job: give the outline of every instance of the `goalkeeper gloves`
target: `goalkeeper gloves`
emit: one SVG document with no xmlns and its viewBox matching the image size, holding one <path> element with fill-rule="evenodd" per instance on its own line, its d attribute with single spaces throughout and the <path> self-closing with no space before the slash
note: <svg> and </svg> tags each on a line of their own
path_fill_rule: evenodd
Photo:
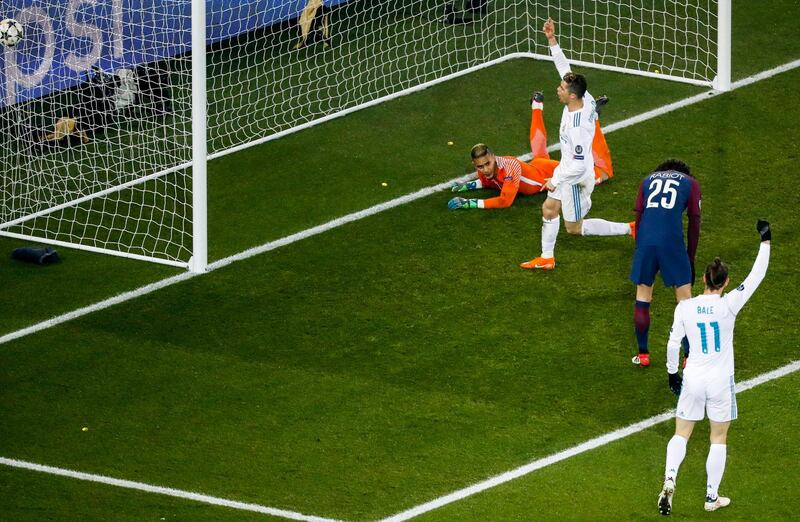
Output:
<svg viewBox="0 0 800 522">
<path fill-rule="evenodd" d="M 759 219 L 757 222 L 756 228 L 761 237 L 761 241 L 771 241 L 771 232 L 770 223 L 765 220 Z"/>
<path fill-rule="evenodd" d="M 461 209 L 461 208 L 468 209 L 473 209 L 478 208 L 478 199 L 469 199 L 457 197 L 453 197 L 448 203 L 448 208 L 452 210 Z"/>
<path fill-rule="evenodd" d="M 680 396 L 682 385 L 682 376 L 677 372 L 673 374 L 668 374 L 669 385 L 670 389 L 676 396 Z"/>
<path fill-rule="evenodd" d="M 453 192 L 463 192 L 477 189 L 477 181 L 471 181 L 462 183 L 456 182 L 452 185 L 451 190 Z"/>
</svg>

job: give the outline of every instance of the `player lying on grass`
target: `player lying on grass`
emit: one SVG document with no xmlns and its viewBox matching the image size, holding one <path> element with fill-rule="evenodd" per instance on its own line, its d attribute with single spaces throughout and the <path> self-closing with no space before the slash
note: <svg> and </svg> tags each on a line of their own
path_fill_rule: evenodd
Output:
<svg viewBox="0 0 800 522">
<path fill-rule="evenodd" d="M 587 91 L 587 80 L 583 75 L 572 72 L 569 63 L 559 45 L 555 33 L 555 22 L 548 18 L 542 29 L 547 39 L 550 51 L 559 75 L 560 82 L 556 89 L 559 101 L 564 105 L 560 125 L 561 160 L 544 187 L 549 192 L 542 206 L 541 249 L 540 256 L 519 265 L 526 269 L 551 270 L 555 268 L 554 252 L 560 225 L 560 214 L 564 217 L 566 232 L 576 235 L 598 235 L 603 236 L 632 234 L 632 228 L 626 223 L 615 223 L 600 219 L 584 219 L 592 205 L 591 195 L 595 185 L 594 181 L 595 156 L 602 156 L 602 150 L 597 155 L 594 149 L 597 138 L 597 100 Z"/>
<path fill-rule="evenodd" d="M 91 141 L 87 133 L 81 127 L 77 119 L 70 117 L 61 117 L 55 123 L 52 132 L 35 130 L 32 135 L 34 144 L 42 150 L 53 148 L 71 146 L 85 144 Z"/>
<path fill-rule="evenodd" d="M 710 446 L 706 463 L 707 477 L 704 510 L 713 511 L 730 505 L 730 498 L 719 496 L 718 489 L 724 473 L 727 453 L 727 433 L 731 423 L 737 416 L 734 375 L 734 355 L 733 338 L 735 322 L 739 313 L 765 277 L 770 257 L 771 233 L 768 221 L 758 220 L 756 228 L 761 240 L 758 254 L 751 272 L 740 286 L 723 296 L 723 292 L 730 282 L 726 265 L 717 258 L 704 271 L 704 294 L 682 301 L 677 305 L 667 347 L 667 369 L 670 389 L 679 396 L 676 409 L 675 433 L 667 445 L 664 484 L 658 499 L 658 510 L 663 515 L 670 515 L 678 470 L 686 454 L 687 443 L 696 422 L 708 415 L 710 426 Z M 689 338 L 691 353 L 681 378 L 678 372 L 679 348 L 684 335 Z"/>
<path fill-rule="evenodd" d="M 476 170 L 477 180 L 454 184 L 451 191 L 459 193 L 483 188 L 494 189 L 500 191 L 500 196 L 494 198 L 482 199 L 455 197 L 448 202 L 448 209 L 505 208 L 511 206 L 518 194 L 529 195 L 540 193 L 560 162 L 551 159 L 547 150 L 546 132 L 542 115 L 544 95 L 540 92 L 536 92 L 531 101 L 531 119 L 529 135 L 531 150 L 533 158 L 529 163 L 523 162 L 512 156 L 496 156 L 486 144 L 476 144 L 471 151 L 471 158 Z M 597 120 L 593 148 L 595 183 L 599 184 L 613 176 L 613 170 L 609 148 Z M 608 102 L 608 97 L 602 96 L 597 101 L 598 109 Z"/>
</svg>

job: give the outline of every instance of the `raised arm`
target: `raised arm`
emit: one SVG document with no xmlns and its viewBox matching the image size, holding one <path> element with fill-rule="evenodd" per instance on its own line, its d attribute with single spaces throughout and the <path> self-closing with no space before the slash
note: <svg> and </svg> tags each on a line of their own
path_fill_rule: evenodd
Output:
<svg viewBox="0 0 800 522">
<path fill-rule="evenodd" d="M 750 273 L 741 285 L 734 290 L 726 294 L 725 298 L 734 315 L 738 313 L 753 294 L 764 278 L 768 267 L 771 243 L 771 230 L 769 222 L 762 220 L 758 220 L 756 227 L 760 235 L 762 241 L 760 245 L 759 252 Z"/>
<path fill-rule="evenodd" d="M 571 70 L 568 62 L 558 43 L 555 33 L 555 23 L 552 18 L 548 18 L 543 27 L 543 32 L 547 38 L 550 51 L 559 74 L 560 79 Z"/>
</svg>

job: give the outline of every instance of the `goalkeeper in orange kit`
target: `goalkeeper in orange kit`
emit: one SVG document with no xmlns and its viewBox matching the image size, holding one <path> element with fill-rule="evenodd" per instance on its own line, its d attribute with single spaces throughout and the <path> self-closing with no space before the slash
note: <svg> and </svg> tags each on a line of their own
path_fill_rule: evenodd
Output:
<svg viewBox="0 0 800 522">
<path fill-rule="evenodd" d="M 518 194 L 529 195 L 539 193 L 553 173 L 559 162 L 551 159 L 546 148 L 546 132 L 542 116 L 543 106 L 543 94 L 537 91 L 531 101 L 531 120 L 529 136 L 533 158 L 529 163 L 523 162 L 512 156 L 496 156 L 486 144 L 476 144 L 471 151 L 471 158 L 476 170 L 477 179 L 462 183 L 455 183 L 451 191 L 459 193 L 482 188 L 491 188 L 500 191 L 500 195 L 494 198 L 484 199 L 454 197 L 448 203 L 449 209 L 494 208 L 505 208 L 510 206 Z M 613 176 L 613 170 L 609 148 L 599 126 L 599 120 L 596 120 L 596 131 L 592 146 L 595 176 L 595 182 L 599 184 Z M 608 102 L 608 98 L 604 96 L 597 99 L 596 112 Z"/>
</svg>

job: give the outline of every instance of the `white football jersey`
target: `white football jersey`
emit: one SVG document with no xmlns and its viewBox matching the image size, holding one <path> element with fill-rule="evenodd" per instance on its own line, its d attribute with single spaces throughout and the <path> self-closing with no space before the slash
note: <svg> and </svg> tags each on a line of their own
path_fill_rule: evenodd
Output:
<svg viewBox="0 0 800 522">
<path fill-rule="evenodd" d="M 575 184 L 588 181 L 594 182 L 594 165 L 592 151 L 592 144 L 595 134 L 596 102 L 592 95 L 587 90 L 584 95 L 582 109 L 572 112 L 564 105 L 560 125 L 561 159 L 553 174 L 552 183 L 557 186 L 562 183 Z M 570 71 L 569 63 L 559 45 L 549 47 L 560 78 Z"/>
<path fill-rule="evenodd" d="M 769 260 L 770 248 L 769 243 L 761 243 L 760 249 L 752 270 L 743 283 L 734 290 L 723 295 L 714 294 L 698 296 L 678 303 L 675 310 L 673 323 L 667 348 L 667 368 L 669 373 L 677 373 L 679 352 L 682 338 L 687 335 L 690 345 L 690 353 L 683 376 L 702 376 L 706 378 L 727 378 L 734 375 L 734 361 L 733 336 L 736 316 L 750 298 L 765 276 Z"/>
</svg>

